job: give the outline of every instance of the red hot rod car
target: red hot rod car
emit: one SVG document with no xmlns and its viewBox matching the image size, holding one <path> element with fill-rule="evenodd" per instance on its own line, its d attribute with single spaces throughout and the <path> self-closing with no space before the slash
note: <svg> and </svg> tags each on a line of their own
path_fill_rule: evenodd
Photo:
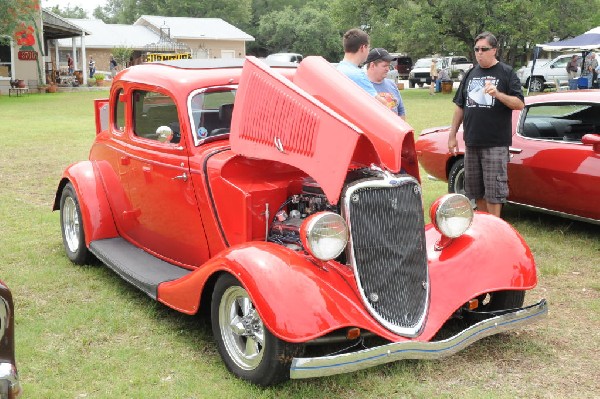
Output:
<svg viewBox="0 0 600 399">
<path fill-rule="evenodd" d="M 264 386 L 290 378 L 306 378 L 347 372 L 405 358 L 436 358 L 455 353 L 482 337 L 519 327 L 548 313 L 545 300 L 523 308 L 525 292 L 537 284 L 535 263 L 527 244 L 509 225 L 494 216 L 473 213 L 467 198 L 453 193 L 438 199 L 430 209 L 433 223 L 425 226 L 420 183 L 412 128 L 319 57 L 308 57 L 298 66 L 268 65 L 252 57 L 243 60 L 181 60 L 135 66 L 118 73 L 107 100 L 95 100 L 97 132 L 88 160 L 67 167 L 57 190 L 54 209 L 59 210 L 64 246 L 68 257 L 76 264 L 84 264 L 93 255 L 152 298 L 185 314 L 195 314 L 202 308 L 210 310 L 213 331 L 219 352 L 229 370 L 239 377 Z M 458 333 L 443 338 L 438 334 L 447 321 L 461 317 L 466 323 Z"/>
</svg>

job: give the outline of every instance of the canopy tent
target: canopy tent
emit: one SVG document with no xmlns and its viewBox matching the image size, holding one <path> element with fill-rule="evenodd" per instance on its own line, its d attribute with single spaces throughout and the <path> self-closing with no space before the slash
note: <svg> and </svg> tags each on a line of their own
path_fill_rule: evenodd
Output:
<svg viewBox="0 0 600 399">
<path fill-rule="evenodd" d="M 542 50 L 547 51 L 589 51 L 595 49 L 600 48 L 600 26 L 576 37 L 565 40 L 536 45 Z"/>
<path fill-rule="evenodd" d="M 537 44 L 534 50 L 534 56 L 530 76 L 533 76 L 534 69 L 537 58 L 541 50 L 548 51 L 581 51 L 583 56 L 584 56 L 592 50 L 600 48 L 600 26 L 590 30 L 583 34 L 569 39 L 542 44 Z M 528 85 L 528 94 L 529 92 L 529 83 Z M 582 64 L 582 71 L 584 67 Z"/>
</svg>

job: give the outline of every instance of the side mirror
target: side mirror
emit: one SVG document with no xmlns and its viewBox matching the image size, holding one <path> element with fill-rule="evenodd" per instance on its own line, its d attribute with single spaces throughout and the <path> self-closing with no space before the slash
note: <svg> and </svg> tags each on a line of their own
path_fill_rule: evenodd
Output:
<svg viewBox="0 0 600 399">
<path fill-rule="evenodd" d="M 172 140 L 173 136 L 173 132 L 171 128 L 167 126 L 159 126 L 156 131 L 157 139 L 158 141 L 162 143 L 169 142 Z"/>
<path fill-rule="evenodd" d="M 586 145 L 592 145 L 593 147 L 594 152 L 599 153 L 600 153 L 600 134 L 587 134 L 582 137 L 581 142 Z"/>
</svg>

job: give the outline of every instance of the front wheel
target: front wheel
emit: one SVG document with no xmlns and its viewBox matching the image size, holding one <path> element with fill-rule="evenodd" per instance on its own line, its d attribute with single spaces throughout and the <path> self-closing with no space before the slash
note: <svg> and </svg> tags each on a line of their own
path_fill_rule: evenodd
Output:
<svg viewBox="0 0 600 399">
<path fill-rule="evenodd" d="M 276 337 L 266 328 L 246 290 L 232 275 L 226 274 L 218 279 L 212 296 L 211 311 L 212 330 L 221 356 L 227 368 L 235 375 L 243 379 L 262 386 L 269 386 L 289 379 L 290 366 L 293 358 L 301 354 L 303 350 L 302 345 L 288 343 Z"/>
<path fill-rule="evenodd" d="M 71 183 L 67 183 L 61 194 L 60 205 L 60 220 L 63 243 L 67 257 L 74 263 L 80 265 L 86 264 L 90 261 L 92 256 L 85 244 L 85 236 L 82 215 L 77 195 Z"/>
<path fill-rule="evenodd" d="M 465 195 L 464 169 L 464 160 L 465 159 L 461 158 L 454 163 L 451 168 L 449 173 L 448 180 L 448 193 L 456 193 Z"/>
</svg>

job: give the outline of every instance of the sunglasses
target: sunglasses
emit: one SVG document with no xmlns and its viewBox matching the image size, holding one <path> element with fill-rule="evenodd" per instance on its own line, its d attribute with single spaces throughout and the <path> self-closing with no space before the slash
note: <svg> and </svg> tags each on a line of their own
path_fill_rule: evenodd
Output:
<svg viewBox="0 0 600 399">
<path fill-rule="evenodd" d="M 486 52 L 492 49 L 494 47 L 474 47 L 473 49 L 475 53 L 480 52 Z"/>
</svg>

